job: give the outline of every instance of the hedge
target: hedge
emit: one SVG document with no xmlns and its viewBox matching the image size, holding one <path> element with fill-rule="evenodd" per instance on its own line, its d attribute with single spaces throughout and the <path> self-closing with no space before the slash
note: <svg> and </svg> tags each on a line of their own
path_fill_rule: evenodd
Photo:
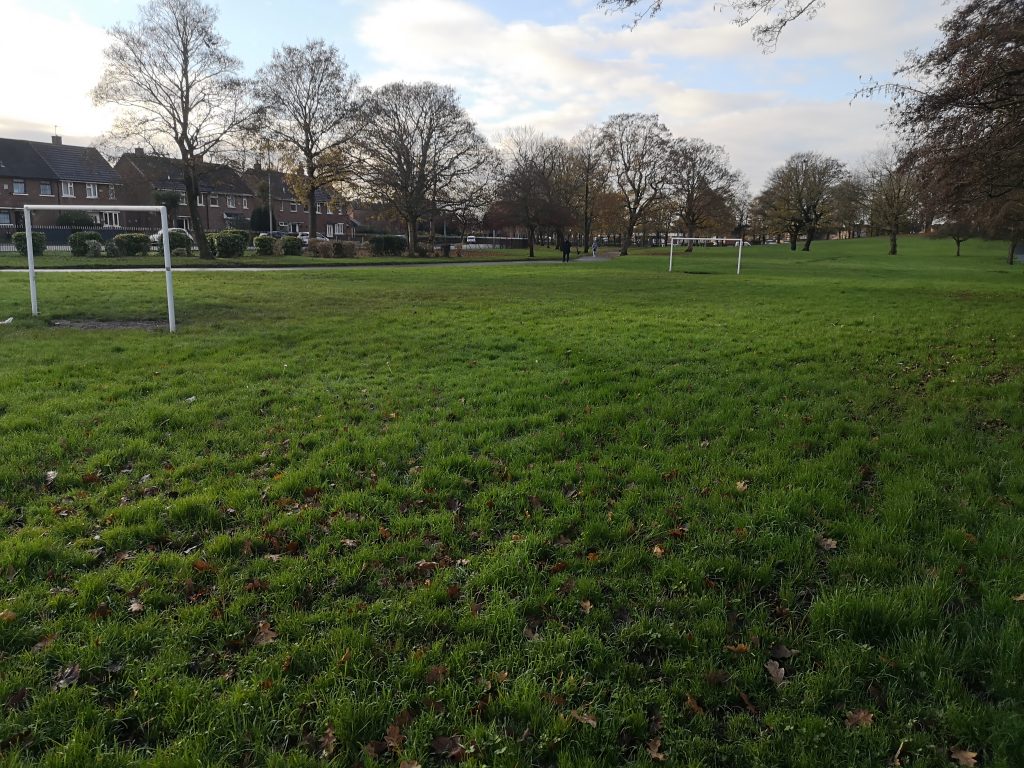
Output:
<svg viewBox="0 0 1024 768">
<path fill-rule="evenodd" d="M 302 242 L 299 237 L 291 236 L 285 236 L 281 241 L 282 253 L 285 255 L 299 256 L 302 252 Z"/>
<path fill-rule="evenodd" d="M 69 242 L 72 254 L 77 257 L 85 257 L 89 255 L 88 242 L 102 242 L 102 238 L 99 233 L 92 231 L 84 231 L 82 232 L 76 232 L 70 235 Z"/>
<path fill-rule="evenodd" d="M 32 232 L 33 255 L 37 256 L 45 252 L 46 248 L 46 241 L 45 234 L 40 232 Z M 13 233 L 12 239 L 18 252 L 23 256 L 27 256 L 27 240 L 25 231 Z"/>
<path fill-rule="evenodd" d="M 145 254 L 149 251 L 150 243 L 149 236 L 142 233 L 123 233 L 115 236 L 113 242 L 116 247 L 117 255 L 125 257 L 132 257 Z"/>
<path fill-rule="evenodd" d="M 406 249 L 406 240 L 404 237 L 388 235 L 379 235 L 369 239 L 369 243 L 371 250 L 371 255 L 377 257 L 397 257 L 402 255 Z"/>
<path fill-rule="evenodd" d="M 254 238 L 254 243 L 257 253 L 262 256 L 268 256 L 273 255 L 274 249 L 274 238 L 267 235 L 260 235 Z"/>
<path fill-rule="evenodd" d="M 220 258 L 239 258 L 244 256 L 249 240 L 249 234 L 245 231 L 234 229 L 226 229 L 216 234 L 216 242 L 217 256 Z"/>
</svg>

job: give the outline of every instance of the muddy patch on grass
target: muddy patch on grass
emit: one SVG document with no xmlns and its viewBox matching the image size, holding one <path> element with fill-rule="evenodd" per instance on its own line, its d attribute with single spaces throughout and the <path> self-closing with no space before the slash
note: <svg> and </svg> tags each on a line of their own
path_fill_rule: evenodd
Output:
<svg viewBox="0 0 1024 768">
<path fill-rule="evenodd" d="M 84 330 L 136 330 L 159 331 L 164 330 L 168 327 L 166 321 L 147 321 L 141 320 L 111 321 L 80 319 L 62 319 L 50 321 L 49 326 L 57 328 Z"/>
</svg>

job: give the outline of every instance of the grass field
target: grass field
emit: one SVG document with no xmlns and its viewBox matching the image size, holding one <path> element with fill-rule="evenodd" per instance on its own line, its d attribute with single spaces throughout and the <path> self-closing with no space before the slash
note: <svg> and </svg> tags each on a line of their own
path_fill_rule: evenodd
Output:
<svg viewBox="0 0 1024 768">
<path fill-rule="evenodd" d="M 958 260 L 949 244 L 907 239 L 894 259 L 880 240 L 817 244 L 809 255 L 771 246 L 749 250 L 739 279 L 731 248 L 683 256 L 669 276 L 664 252 L 593 264 L 281 273 L 183 273 L 176 277 L 179 332 L 52 327 L 48 320 L 163 321 L 161 275 L 40 275 L 41 320 L 29 319 L 26 275 L 0 274 L 0 356 L 0 765 L 443 766 L 574 766 L 666 765 L 722 767 L 1024 766 L 1024 269 L 1005 265 L 1003 245 L 969 242 Z"/>
</svg>

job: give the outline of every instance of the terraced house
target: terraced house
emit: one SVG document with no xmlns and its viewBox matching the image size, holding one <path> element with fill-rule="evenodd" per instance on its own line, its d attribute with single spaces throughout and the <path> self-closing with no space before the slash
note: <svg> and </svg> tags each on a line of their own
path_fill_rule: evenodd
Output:
<svg viewBox="0 0 1024 768">
<path fill-rule="evenodd" d="M 115 163 L 115 168 L 124 180 L 124 198 L 132 205 L 154 205 L 154 192 L 172 192 L 178 194 L 178 204 L 169 211 L 172 226 L 192 231 L 193 225 L 186 198 L 181 159 L 148 154 L 142 149 L 136 149 L 131 153 L 126 153 Z M 204 230 L 213 232 L 231 228 L 249 230 L 251 213 L 254 204 L 252 191 L 240 175 L 226 164 L 203 163 L 200 170 L 198 204 Z M 158 227 L 159 221 L 155 214 L 130 214 L 130 225 L 136 227 Z"/>
<path fill-rule="evenodd" d="M 96 148 L 63 144 L 61 136 L 54 136 L 50 143 L 0 137 L 0 228 L 10 231 L 24 227 L 24 205 L 54 204 L 98 206 L 91 214 L 97 224 L 114 227 L 122 226 L 121 213 L 102 209 L 103 204 L 121 204 L 121 178 Z M 56 223 L 57 212 L 40 212 L 33 215 L 33 223 L 42 226 Z"/>
<path fill-rule="evenodd" d="M 266 207 L 269 198 L 271 202 L 272 228 L 278 231 L 296 233 L 309 231 L 310 214 L 308 202 L 298 199 L 288 186 L 286 175 L 279 171 L 265 169 L 258 165 L 244 174 L 253 194 L 257 196 L 260 207 Z M 319 190 L 316 195 L 317 232 L 313 235 L 335 239 L 353 235 L 357 224 L 342 205 L 333 200 L 326 190 Z"/>
</svg>

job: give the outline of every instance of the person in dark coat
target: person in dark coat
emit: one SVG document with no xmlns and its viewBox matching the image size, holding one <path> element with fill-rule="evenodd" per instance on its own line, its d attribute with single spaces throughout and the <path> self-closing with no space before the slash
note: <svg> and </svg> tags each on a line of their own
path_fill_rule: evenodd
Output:
<svg viewBox="0 0 1024 768">
<path fill-rule="evenodd" d="M 562 255 L 563 253 L 562 262 L 568 264 L 571 251 L 571 244 L 568 238 L 564 238 L 562 245 Z"/>
</svg>

